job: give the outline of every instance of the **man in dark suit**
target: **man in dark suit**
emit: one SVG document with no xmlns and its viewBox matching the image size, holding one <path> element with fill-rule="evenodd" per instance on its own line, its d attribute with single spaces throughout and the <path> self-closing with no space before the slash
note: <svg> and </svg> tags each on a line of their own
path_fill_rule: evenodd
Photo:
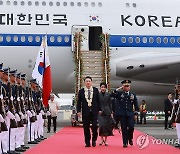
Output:
<svg viewBox="0 0 180 154">
<path fill-rule="evenodd" d="M 171 126 L 172 124 L 171 120 L 169 123 L 169 128 L 167 127 L 168 125 L 168 119 L 171 115 L 173 105 L 172 104 L 172 100 L 173 102 L 172 98 L 172 94 L 170 92 L 168 95 L 168 98 L 164 100 L 164 105 L 165 119 L 165 129 L 167 129 L 167 130 L 173 126 Z"/>
<path fill-rule="evenodd" d="M 97 128 L 98 113 L 101 114 L 101 107 L 99 99 L 99 92 L 97 88 L 93 87 L 92 86 L 92 78 L 89 76 L 87 76 L 84 81 L 85 81 L 85 87 L 80 90 L 79 90 L 77 106 L 77 114 L 80 118 L 81 114 L 81 110 L 82 112 L 82 116 L 84 132 L 85 140 L 85 147 L 89 147 L 91 146 L 90 143 L 91 136 L 90 129 L 90 123 L 92 123 L 92 128 L 91 126 L 92 132 L 92 146 L 94 147 L 96 146 L 96 142 L 98 134 L 97 131 L 98 126 Z"/>
<path fill-rule="evenodd" d="M 123 147 L 127 147 L 128 143 L 128 140 L 131 146 L 133 145 L 133 141 L 134 123 L 134 112 L 133 108 L 134 108 L 136 113 L 139 109 L 138 108 L 138 104 L 136 96 L 136 94 L 130 91 L 130 85 L 131 81 L 129 80 L 125 80 L 121 82 L 124 85 L 112 92 L 111 96 L 116 98 L 116 101 L 115 112 L 118 117 L 119 120 L 120 118 L 122 132 L 123 142 Z M 122 89 L 124 90 L 122 91 L 118 91 Z"/>
</svg>

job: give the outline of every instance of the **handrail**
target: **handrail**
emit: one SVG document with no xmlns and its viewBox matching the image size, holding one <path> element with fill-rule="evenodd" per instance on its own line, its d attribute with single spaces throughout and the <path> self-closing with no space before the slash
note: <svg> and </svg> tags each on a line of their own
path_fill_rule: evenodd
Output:
<svg viewBox="0 0 180 154">
<path fill-rule="evenodd" d="M 104 39 L 105 37 L 104 41 L 105 47 L 105 58 L 106 56 L 105 61 L 105 79 L 107 85 L 108 82 L 108 78 L 107 65 L 107 57 L 108 59 L 107 52 L 107 39 L 106 35 L 108 34 L 104 34 Z"/>
</svg>

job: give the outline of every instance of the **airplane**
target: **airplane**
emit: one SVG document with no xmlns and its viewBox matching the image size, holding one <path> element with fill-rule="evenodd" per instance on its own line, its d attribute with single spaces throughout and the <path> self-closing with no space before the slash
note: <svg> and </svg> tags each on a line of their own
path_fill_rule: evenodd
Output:
<svg viewBox="0 0 180 154">
<path fill-rule="evenodd" d="M 174 83 L 180 77 L 180 73 L 179 69 L 180 65 L 180 18 L 179 13 L 178 0 L 117 0 L 96 0 L 92 1 L 78 0 L 59 0 L 55 1 L 49 0 L 0 0 L 0 62 L 3 62 L 5 66 L 9 66 L 12 69 L 18 69 L 18 71 L 26 73 L 30 80 L 41 41 L 43 36 L 47 34 L 49 52 L 53 81 L 53 93 L 73 93 L 75 80 L 74 73 L 75 66 L 73 61 L 72 44 L 73 35 L 76 31 L 80 31 L 84 35 L 89 36 L 85 42 L 90 50 L 99 49 L 97 45 L 99 41 L 98 37 L 102 32 L 110 34 L 111 62 L 110 60 L 111 70 L 111 87 L 116 88 L 121 85 L 120 81 L 127 78 L 132 80 L 132 90 L 136 92 L 140 101 L 144 98 L 149 104 L 150 108 L 162 109 L 163 105 L 163 100 L 169 92 L 174 92 Z"/>
</svg>

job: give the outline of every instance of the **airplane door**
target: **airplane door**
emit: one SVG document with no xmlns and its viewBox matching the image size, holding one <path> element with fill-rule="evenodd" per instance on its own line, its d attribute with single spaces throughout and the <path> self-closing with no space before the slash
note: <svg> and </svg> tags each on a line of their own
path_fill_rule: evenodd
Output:
<svg viewBox="0 0 180 154">
<path fill-rule="evenodd" d="M 74 36 L 76 32 L 81 32 L 82 36 L 82 43 L 81 50 L 83 50 L 88 51 L 89 49 L 89 27 L 85 25 L 76 25 L 72 26 L 72 33 L 71 31 L 72 35 L 71 34 L 72 40 L 71 38 L 72 42 L 71 45 L 72 43 L 72 51 L 74 51 Z"/>
</svg>

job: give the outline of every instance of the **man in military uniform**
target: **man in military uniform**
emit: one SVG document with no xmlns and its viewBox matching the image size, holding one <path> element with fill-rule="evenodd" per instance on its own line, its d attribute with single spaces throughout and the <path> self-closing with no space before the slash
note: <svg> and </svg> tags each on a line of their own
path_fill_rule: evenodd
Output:
<svg viewBox="0 0 180 154">
<path fill-rule="evenodd" d="M 118 100 L 117 101 L 115 109 L 119 119 L 120 119 L 121 123 L 122 134 L 123 140 L 123 146 L 124 148 L 128 146 L 128 141 L 131 146 L 133 145 L 133 141 L 134 123 L 134 115 L 133 106 L 136 112 L 140 109 L 138 109 L 138 104 L 136 96 L 136 94 L 130 91 L 130 85 L 131 81 L 129 80 L 125 80 L 121 82 L 124 85 L 119 88 L 113 91 L 114 92 L 110 95 Z M 118 91 L 122 89 L 124 90 L 122 91 Z"/>
<path fill-rule="evenodd" d="M 3 64 L 4 63 L 0 64 L 0 123 L 1 127 L 0 136 L 0 149 L 3 153 L 7 153 L 8 148 L 7 145 L 6 139 L 8 135 L 8 131 L 5 119 L 6 117 L 6 113 L 4 104 L 4 100 L 3 97 L 4 99 L 3 93 L 5 96 L 5 92 L 6 93 L 4 88 L 2 86 L 3 68 L 2 70 Z"/>
</svg>

